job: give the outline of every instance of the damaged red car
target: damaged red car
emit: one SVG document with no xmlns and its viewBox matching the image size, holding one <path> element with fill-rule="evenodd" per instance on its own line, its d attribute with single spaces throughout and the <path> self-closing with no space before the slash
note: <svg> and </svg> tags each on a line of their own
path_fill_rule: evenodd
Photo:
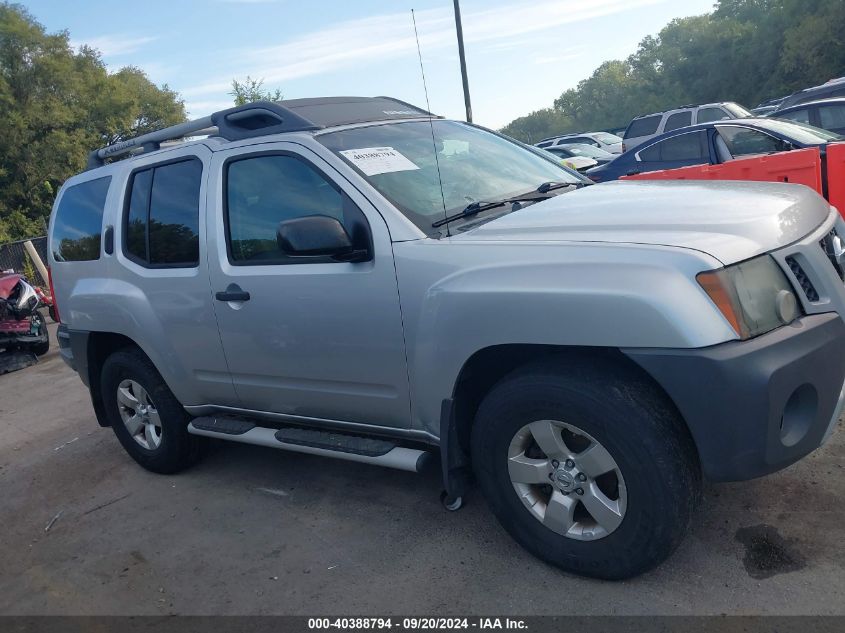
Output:
<svg viewBox="0 0 845 633">
<path fill-rule="evenodd" d="M 38 356 L 45 354 L 50 347 L 46 319 L 37 309 L 52 302 L 36 288 L 31 285 L 19 274 L 0 274 L 0 349 L 7 351 L 17 351 L 30 352 Z"/>
</svg>

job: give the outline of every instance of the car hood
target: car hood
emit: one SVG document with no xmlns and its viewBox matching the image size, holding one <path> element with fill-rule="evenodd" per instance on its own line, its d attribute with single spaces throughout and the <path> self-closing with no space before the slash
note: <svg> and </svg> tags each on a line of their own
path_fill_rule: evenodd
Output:
<svg viewBox="0 0 845 633">
<path fill-rule="evenodd" d="M 619 154 L 623 152 L 622 143 L 623 142 L 619 142 L 614 144 L 608 145 L 603 148 L 607 151 L 613 154 Z"/>
<path fill-rule="evenodd" d="M 705 252 L 727 265 L 785 246 L 802 238 L 819 226 L 828 216 L 832 207 L 809 187 L 776 183 L 717 181 L 616 181 L 565 193 L 505 215 L 453 236 L 455 241 L 503 241 L 632 243 L 681 247 Z"/>
</svg>

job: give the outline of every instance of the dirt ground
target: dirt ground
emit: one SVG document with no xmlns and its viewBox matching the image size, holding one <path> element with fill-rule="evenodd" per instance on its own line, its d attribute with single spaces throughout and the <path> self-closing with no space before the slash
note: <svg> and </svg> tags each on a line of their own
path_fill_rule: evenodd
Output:
<svg viewBox="0 0 845 633">
<path fill-rule="evenodd" d="M 125 454 L 110 430 L 97 427 L 85 387 L 53 350 L 37 365 L 0 378 L 0 614 L 484 614 L 845 614 L 845 433 L 841 427 L 828 444 L 798 464 L 773 476 L 745 483 L 709 485 L 692 532 L 671 559 L 655 571 L 620 584 L 573 577 L 539 562 L 520 549 L 496 523 L 477 490 L 473 490 L 463 511 L 449 514 L 440 507 L 438 474 L 421 475 L 243 445 L 217 443 L 203 462 L 188 472 L 170 478 L 146 473 Z"/>
</svg>

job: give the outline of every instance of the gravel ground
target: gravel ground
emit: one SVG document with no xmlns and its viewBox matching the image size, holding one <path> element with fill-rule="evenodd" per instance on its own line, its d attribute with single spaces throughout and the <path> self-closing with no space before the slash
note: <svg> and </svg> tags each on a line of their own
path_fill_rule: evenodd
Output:
<svg viewBox="0 0 845 633">
<path fill-rule="evenodd" d="M 492 517 L 478 491 L 473 490 L 463 511 L 451 514 L 440 508 L 438 474 L 417 475 L 352 463 L 235 444 L 216 444 L 200 465 L 178 476 L 159 476 L 143 471 L 123 451 L 110 430 L 97 427 L 85 387 L 53 350 L 37 365 L 0 378 L 0 614 L 485 614 L 845 614 L 845 478 L 845 435 L 842 428 L 825 447 L 784 472 L 752 482 L 706 486 L 705 498 L 690 535 L 667 563 L 640 578 L 616 584 L 569 576 L 532 558 L 512 542 Z"/>
</svg>

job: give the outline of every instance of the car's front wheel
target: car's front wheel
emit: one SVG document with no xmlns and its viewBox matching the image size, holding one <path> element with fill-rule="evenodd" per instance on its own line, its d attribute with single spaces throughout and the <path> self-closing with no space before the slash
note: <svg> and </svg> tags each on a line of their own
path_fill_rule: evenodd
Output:
<svg viewBox="0 0 845 633">
<path fill-rule="evenodd" d="M 633 370 L 608 363 L 587 360 L 572 367 L 551 360 L 518 370 L 494 387 L 479 407 L 472 435 L 473 466 L 488 503 L 504 527 L 523 547 L 542 559 L 573 573 L 610 579 L 622 579 L 642 573 L 663 561 L 683 539 L 700 493 L 701 477 L 696 452 L 682 419 L 656 387 Z"/>
<path fill-rule="evenodd" d="M 187 432 L 189 417 L 147 357 L 138 349 L 124 349 L 111 354 L 104 362 L 101 373 L 101 386 L 104 405 L 113 430 L 119 441 L 130 456 L 143 467 L 156 473 L 171 474 L 190 466 L 198 460 L 201 452 L 202 438 L 191 435 Z"/>
</svg>

